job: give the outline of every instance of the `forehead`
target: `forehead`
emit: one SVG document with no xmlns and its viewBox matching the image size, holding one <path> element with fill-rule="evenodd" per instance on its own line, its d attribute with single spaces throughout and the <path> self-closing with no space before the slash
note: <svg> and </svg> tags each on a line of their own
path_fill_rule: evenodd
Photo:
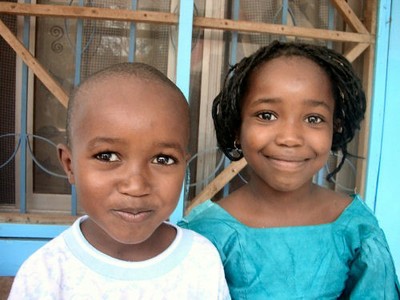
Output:
<svg viewBox="0 0 400 300">
<path fill-rule="evenodd" d="M 165 122 L 174 123 L 178 122 L 183 127 L 188 126 L 188 110 L 186 100 L 175 90 L 161 81 L 145 80 L 132 76 L 125 77 L 117 76 L 113 76 L 95 81 L 82 88 L 75 100 L 74 108 L 71 127 L 73 131 L 82 126 L 86 126 L 89 121 L 100 126 L 105 122 L 113 117 L 117 116 L 121 119 L 130 120 L 129 124 L 154 121 L 159 119 Z"/>
<path fill-rule="evenodd" d="M 319 75 L 323 74 L 324 77 L 328 77 L 328 73 L 319 65 L 315 61 L 310 58 L 302 56 L 294 55 L 288 56 L 280 56 L 269 60 L 256 67 L 251 74 L 251 76 L 262 73 L 268 72 L 272 72 L 274 73 L 279 71 L 284 72 L 289 69 L 294 70 L 302 70 L 306 71 L 310 73 L 315 73 L 315 75 Z"/>
<path fill-rule="evenodd" d="M 106 110 L 112 110 L 117 104 L 122 105 L 124 104 L 129 107 L 139 106 L 144 107 L 172 105 L 178 109 L 184 108 L 186 102 L 176 90 L 157 79 L 144 79 L 140 78 L 135 75 L 112 75 L 99 78 L 82 87 L 77 96 L 75 101 L 76 111 L 82 110 L 86 107 L 91 106 L 91 108 L 100 111 L 104 105 L 109 105 Z"/>
<path fill-rule="evenodd" d="M 315 100 L 327 102 L 330 106 L 334 105 L 334 97 L 330 78 L 324 69 L 313 61 L 307 58 L 295 56 L 284 56 L 272 59 L 266 62 L 255 70 L 250 76 L 246 93 L 244 97 L 244 104 L 245 106 L 251 102 L 258 101 L 261 99 L 286 99 L 285 103 L 291 104 L 295 103 L 305 103 L 304 100 Z"/>
<path fill-rule="evenodd" d="M 329 92 L 331 92 L 331 80 L 327 72 L 315 62 L 308 58 L 297 56 L 281 56 L 267 61 L 253 70 L 249 77 L 247 88 L 248 92 L 251 92 L 255 87 L 260 86 L 266 87 L 268 84 L 272 86 L 285 83 L 294 85 L 293 84 L 301 82 L 304 84 L 315 84 L 315 87 L 320 86 L 322 90 L 328 87 Z"/>
</svg>

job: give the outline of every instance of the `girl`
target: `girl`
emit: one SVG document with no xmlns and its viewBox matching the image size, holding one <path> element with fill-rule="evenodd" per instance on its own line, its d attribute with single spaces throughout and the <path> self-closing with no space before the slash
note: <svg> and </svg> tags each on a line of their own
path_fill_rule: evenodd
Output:
<svg viewBox="0 0 400 300">
<path fill-rule="evenodd" d="M 342 152 L 342 160 L 327 178 L 332 179 L 342 166 L 348 154 L 347 145 L 353 138 L 364 116 L 366 103 L 361 84 L 348 61 L 341 55 L 325 47 L 296 43 L 274 42 L 241 61 L 230 70 L 223 89 L 213 102 L 213 115 L 218 143 L 222 151 L 232 160 L 238 160 L 244 156 L 248 163 L 250 178 L 249 182 L 217 203 L 208 201 L 197 207 L 179 224 L 207 236 L 217 247 L 222 258 L 232 299 L 399 299 L 399 287 L 391 255 L 383 233 L 379 227 L 376 219 L 358 195 L 346 196 L 314 184 L 313 177 L 327 162 L 330 152 Z"/>
</svg>

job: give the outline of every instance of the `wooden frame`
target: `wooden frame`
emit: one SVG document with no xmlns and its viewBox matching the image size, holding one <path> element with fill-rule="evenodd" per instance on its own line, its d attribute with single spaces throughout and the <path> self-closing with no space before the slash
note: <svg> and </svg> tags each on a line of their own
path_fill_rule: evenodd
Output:
<svg viewBox="0 0 400 300">
<path fill-rule="evenodd" d="M 363 79 L 368 101 L 371 99 L 373 74 L 374 51 L 377 1 L 366 1 L 365 24 L 357 17 L 347 2 L 343 0 L 331 0 L 331 2 L 353 32 L 329 30 L 262 23 L 205 17 L 194 17 L 192 26 L 209 29 L 244 32 L 266 33 L 279 35 L 318 39 L 351 43 L 355 43 L 344 55 L 352 62 L 364 53 L 364 75 Z M 0 2 L 0 13 L 27 16 L 44 16 L 68 18 L 78 18 L 112 20 L 161 24 L 178 25 L 178 15 L 173 13 L 167 13 L 144 11 L 136 11 L 87 7 L 76 7 L 57 5 L 19 4 L 8 2 Z M 12 33 L 0 19 L 0 34 L 56 98 L 66 107 L 69 98 L 65 92 Z M 186 213 L 196 204 L 210 198 L 247 164 L 242 160 L 237 163 L 233 163 L 210 183 L 192 202 Z M 358 156 L 367 157 L 368 133 L 369 125 L 364 122 L 360 135 Z M 357 176 L 357 185 L 361 194 L 364 192 L 366 162 L 365 160 L 359 164 L 359 176 Z M 369 119 L 369 107 L 365 117 Z"/>
</svg>

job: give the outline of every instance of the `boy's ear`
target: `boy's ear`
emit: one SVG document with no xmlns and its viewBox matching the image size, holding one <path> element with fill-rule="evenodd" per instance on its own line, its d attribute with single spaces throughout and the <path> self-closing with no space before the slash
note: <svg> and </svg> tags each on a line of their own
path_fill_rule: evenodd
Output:
<svg viewBox="0 0 400 300">
<path fill-rule="evenodd" d="M 185 158 L 185 162 L 188 163 L 191 157 L 191 154 L 190 153 L 186 153 Z"/>
<path fill-rule="evenodd" d="M 68 180 L 70 184 L 74 184 L 75 183 L 73 171 L 72 162 L 72 156 L 70 148 L 64 144 L 58 144 L 57 147 L 58 158 L 68 178 Z"/>
</svg>

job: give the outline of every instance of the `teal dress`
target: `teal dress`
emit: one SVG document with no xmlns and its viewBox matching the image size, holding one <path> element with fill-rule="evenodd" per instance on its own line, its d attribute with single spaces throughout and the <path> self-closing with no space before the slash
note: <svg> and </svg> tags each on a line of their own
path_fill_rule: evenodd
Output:
<svg viewBox="0 0 400 300">
<path fill-rule="evenodd" d="M 241 223 L 218 205 L 209 200 L 198 206 L 185 218 L 179 222 L 180 226 L 193 230 L 205 236 L 213 242 L 221 256 L 232 299 L 278 299 L 400 299 L 399 285 L 391 255 L 383 232 L 373 214 L 360 198 L 356 195 L 351 203 L 333 223 L 309 226 L 267 228 L 251 228 Z"/>
</svg>

